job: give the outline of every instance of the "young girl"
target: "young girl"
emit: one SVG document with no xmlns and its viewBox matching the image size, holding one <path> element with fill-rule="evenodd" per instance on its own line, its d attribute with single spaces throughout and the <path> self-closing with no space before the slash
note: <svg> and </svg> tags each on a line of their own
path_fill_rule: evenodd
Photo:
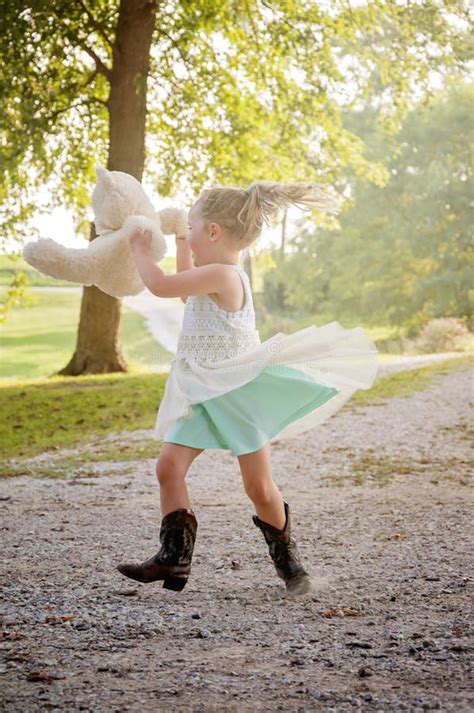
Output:
<svg viewBox="0 0 474 713">
<path fill-rule="evenodd" d="M 122 574 L 144 583 L 163 579 L 163 587 L 179 591 L 185 586 L 190 572 L 197 527 L 184 478 L 192 462 L 205 449 L 228 449 L 237 457 L 245 491 L 257 510 L 252 520 L 262 532 L 278 575 L 285 581 L 287 595 L 303 594 L 312 590 L 312 581 L 300 560 L 297 545 L 291 536 L 290 509 L 272 478 L 270 443 L 299 434 L 330 418 L 358 389 L 370 389 L 377 375 L 377 348 L 362 328 L 345 329 L 336 321 L 320 327 L 311 326 L 288 335 L 280 332 L 262 343 L 257 332 L 249 278 L 239 263 L 239 252 L 253 243 L 261 233 L 265 221 L 269 226 L 282 208 L 291 205 L 337 212 L 337 202 L 315 184 L 282 184 L 260 180 L 247 189 L 220 187 L 204 190 L 189 212 L 189 234 L 176 236 L 177 274 L 168 276 L 149 258 L 149 234 L 137 232 L 129 238 L 137 268 L 146 286 L 158 297 L 180 297 L 185 303 L 183 326 L 158 413 L 154 434 L 163 443 L 155 471 L 159 482 L 162 517 L 159 553 L 140 564 L 122 564 L 117 567 Z"/>
</svg>

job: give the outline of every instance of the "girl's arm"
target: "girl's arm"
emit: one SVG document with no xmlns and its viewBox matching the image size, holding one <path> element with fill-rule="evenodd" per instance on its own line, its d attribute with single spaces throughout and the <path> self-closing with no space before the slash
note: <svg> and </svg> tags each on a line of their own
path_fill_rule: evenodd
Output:
<svg viewBox="0 0 474 713">
<path fill-rule="evenodd" d="M 194 267 L 191 250 L 187 241 L 186 237 L 175 237 L 176 249 L 176 271 L 177 273 Z"/>
<path fill-rule="evenodd" d="M 162 269 L 154 263 L 149 250 L 151 235 L 148 231 L 144 232 L 137 231 L 130 236 L 130 244 L 133 256 L 139 273 L 147 288 L 154 294 L 161 297 L 178 297 L 211 293 L 225 290 L 235 285 L 235 271 L 227 265 L 218 263 L 185 269 L 174 275 L 166 275 Z"/>
<path fill-rule="evenodd" d="M 176 248 L 176 271 L 177 273 L 194 268 L 194 266 L 190 248 L 186 237 L 176 236 L 175 240 Z M 179 298 L 185 303 L 187 298 L 182 296 Z"/>
</svg>

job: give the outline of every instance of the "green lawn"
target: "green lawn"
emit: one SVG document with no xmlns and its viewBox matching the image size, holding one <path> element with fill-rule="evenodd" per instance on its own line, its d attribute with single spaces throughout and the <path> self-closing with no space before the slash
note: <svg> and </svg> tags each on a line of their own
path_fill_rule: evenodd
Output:
<svg viewBox="0 0 474 713">
<path fill-rule="evenodd" d="M 27 307 L 14 306 L 9 313 L 6 322 L 0 325 L 0 380 L 9 379 L 22 379 L 48 377 L 66 365 L 73 353 L 75 348 L 81 297 L 82 292 L 68 293 L 51 288 L 51 290 L 31 293 L 32 304 Z M 124 355 L 132 372 L 149 372 L 153 364 L 165 365 L 170 363 L 173 355 L 157 343 L 146 328 L 144 318 L 122 304 L 122 314 L 120 338 Z"/>
<path fill-rule="evenodd" d="M 162 396 L 167 373 L 157 374 L 114 374 L 74 377 L 55 377 L 49 380 L 39 380 L 16 385 L 0 386 L 1 413 L 0 424 L 2 435 L 0 446 L 0 459 L 15 457 L 19 458 L 86 443 L 94 437 L 110 433 L 152 428 Z"/>
</svg>

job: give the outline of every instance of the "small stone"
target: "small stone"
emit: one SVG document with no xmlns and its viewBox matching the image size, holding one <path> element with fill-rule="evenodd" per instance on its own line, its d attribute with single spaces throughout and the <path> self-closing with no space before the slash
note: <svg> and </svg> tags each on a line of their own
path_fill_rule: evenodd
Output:
<svg viewBox="0 0 474 713">
<path fill-rule="evenodd" d="M 72 624 L 75 629 L 80 631 L 89 629 L 91 625 L 87 622 L 83 620 L 78 620 Z"/>
<path fill-rule="evenodd" d="M 60 680 L 65 678 L 65 676 L 61 674 L 53 672 L 45 671 L 40 671 L 36 670 L 31 672 L 26 675 L 26 680 L 30 682 L 50 682 L 56 680 Z"/>
<path fill-rule="evenodd" d="M 202 629 L 192 632 L 192 636 L 195 638 L 207 638 L 209 637 L 209 633 L 207 630 L 203 629 L 201 630 Z"/>
<path fill-rule="evenodd" d="M 114 590 L 113 589 L 112 594 L 119 596 L 124 596 L 128 597 L 135 596 L 139 593 L 137 589 L 122 589 L 120 590 Z"/>
<path fill-rule="evenodd" d="M 449 647 L 450 651 L 459 652 L 468 651 L 469 647 L 459 642 L 456 642 Z"/>
</svg>

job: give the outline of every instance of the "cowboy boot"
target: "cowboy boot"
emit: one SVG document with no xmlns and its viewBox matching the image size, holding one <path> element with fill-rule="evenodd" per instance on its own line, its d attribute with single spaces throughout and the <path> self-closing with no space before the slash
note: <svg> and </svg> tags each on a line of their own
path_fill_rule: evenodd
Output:
<svg viewBox="0 0 474 713">
<path fill-rule="evenodd" d="M 289 504 L 284 500 L 286 519 L 284 528 L 280 530 L 270 524 L 263 521 L 256 515 L 252 516 L 256 526 L 260 528 L 269 547 L 269 552 L 279 576 L 285 581 L 287 595 L 293 595 L 304 594 L 312 591 L 312 580 L 300 562 L 298 549 L 296 543 L 291 537 L 291 529 Z"/>
<path fill-rule="evenodd" d="M 158 580 L 164 580 L 163 587 L 171 590 L 180 591 L 184 588 L 190 572 L 197 527 L 197 520 L 192 510 L 181 508 L 167 514 L 162 520 L 159 537 L 162 547 L 156 555 L 140 564 L 121 564 L 116 567 L 121 573 L 130 578 L 145 583 L 152 582 Z"/>
</svg>

